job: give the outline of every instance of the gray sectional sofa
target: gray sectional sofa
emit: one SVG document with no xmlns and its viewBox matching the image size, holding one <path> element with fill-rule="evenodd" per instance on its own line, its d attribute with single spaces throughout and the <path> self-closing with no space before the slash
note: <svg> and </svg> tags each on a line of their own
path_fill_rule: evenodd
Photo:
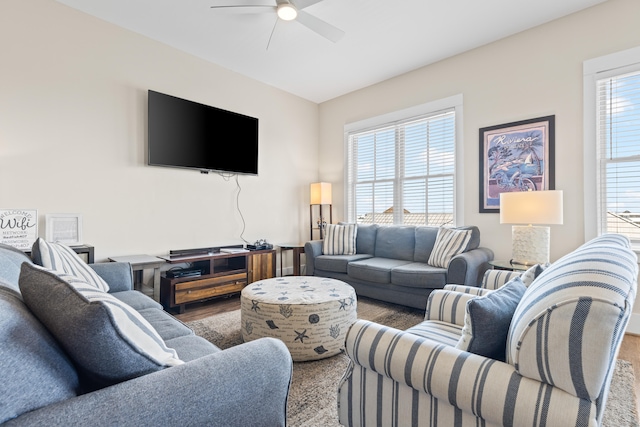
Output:
<svg viewBox="0 0 640 427">
<path fill-rule="evenodd" d="M 489 268 L 488 261 L 493 260 L 493 252 L 487 248 L 480 247 L 480 232 L 476 226 L 458 227 L 459 230 L 471 230 L 471 238 L 464 253 L 454 256 L 446 268 L 429 265 L 429 259 L 438 235 L 439 227 L 417 226 L 386 226 L 358 224 L 356 236 L 356 253 L 352 255 L 331 255 L 323 254 L 323 240 L 316 240 L 305 242 L 306 274 L 338 279 L 346 282 L 353 286 L 359 295 L 416 308 L 424 309 L 429 293 L 435 289 L 441 289 L 447 284 L 463 284 L 475 286 L 480 282 L 485 271 Z"/>
<path fill-rule="evenodd" d="M 0 387 L 0 425 L 81 426 L 147 426 L 170 425 L 193 426 L 285 426 L 286 406 L 292 370 L 292 362 L 288 350 L 281 341 L 267 338 L 221 350 L 193 333 L 187 326 L 162 310 L 161 306 L 150 298 L 134 290 L 131 266 L 126 263 L 104 263 L 90 265 L 110 286 L 109 294 L 133 309 L 151 324 L 169 347 L 173 349 L 183 363 L 108 385 L 96 383 L 77 363 L 59 340 L 54 338 L 53 327 L 43 323 L 26 302 L 28 293 L 20 293 L 27 281 L 37 281 L 35 289 L 45 290 L 49 276 L 43 275 L 24 253 L 8 246 L 0 245 L 0 364 L 3 378 Z M 77 321 L 66 331 L 71 339 L 80 336 L 93 336 L 92 325 Z M 48 297 L 41 296 L 39 304 L 46 306 Z M 118 354 L 102 354 L 98 356 L 118 358 Z M 102 340 L 104 335 L 95 333 L 95 340 Z M 67 313 L 53 313 L 54 317 L 62 317 Z M 84 347 L 75 350 L 86 353 Z"/>
</svg>

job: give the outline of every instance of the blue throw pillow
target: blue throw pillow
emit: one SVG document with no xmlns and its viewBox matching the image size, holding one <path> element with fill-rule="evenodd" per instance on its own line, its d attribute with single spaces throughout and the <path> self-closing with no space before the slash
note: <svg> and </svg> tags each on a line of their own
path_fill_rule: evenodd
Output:
<svg viewBox="0 0 640 427">
<path fill-rule="evenodd" d="M 511 320 L 518 304 L 527 289 L 519 277 L 515 277 L 502 287 L 483 296 L 471 299 L 467 303 L 464 324 L 461 337 L 457 343 L 456 348 L 505 362 L 506 356 L 506 342 Z"/>
</svg>

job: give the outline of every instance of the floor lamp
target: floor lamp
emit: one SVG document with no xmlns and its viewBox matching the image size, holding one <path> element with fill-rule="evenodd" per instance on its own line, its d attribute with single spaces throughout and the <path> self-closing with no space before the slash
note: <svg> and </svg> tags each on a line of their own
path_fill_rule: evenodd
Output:
<svg viewBox="0 0 640 427">
<path fill-rule="evenodd" d="M 313 229 L 314 225 L 313 216 L 313 205 L 319 205 L 320 216 L 317 222 L 321 240 L 324 236 L 324 226 L 326 225 L 326 221 L 323 215 L 323 205 L 329 205 L 329 223 L 332 223 L 332 188 L 331 183 L 320 182 L 310 184 L 310 239 L 313 240 Z"/>
<path fill-rule="evenodd" d="M 542 191 L 506 192 L 500 193 L 500 224 L 529 224 L 527 225 L 512 225 L 512 263 L 526 265 L 531 265 L 549 262 L 550 244 L 550 227 L 539 225 L 563 224 L 563 192 L 559 190 Z"/>
</svg>

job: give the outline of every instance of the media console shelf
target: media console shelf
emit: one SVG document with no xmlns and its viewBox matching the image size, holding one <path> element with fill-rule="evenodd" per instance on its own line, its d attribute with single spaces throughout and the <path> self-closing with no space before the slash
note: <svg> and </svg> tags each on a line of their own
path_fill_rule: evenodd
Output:
<svg viewBox="0 0 640 427">
<path fill-rule="evenodd" d="M 162 257 L 168 262 L 173 264 L 182 263 L 190 263 L 193 269 L 202 270 L 201 275 L 193 277 L 167 277 L 166 273 L 161 277 L 160 298 L 163 307 L 168 311 L 177 311 L 183 313 L 187 304 L 204 301 L 208 299 L 240 292 L 247 284 L 260 280 L 275 277 L 276 265 L 275 249 L 233 253 L 218 253 L 207 255 Z"/>
</svg>

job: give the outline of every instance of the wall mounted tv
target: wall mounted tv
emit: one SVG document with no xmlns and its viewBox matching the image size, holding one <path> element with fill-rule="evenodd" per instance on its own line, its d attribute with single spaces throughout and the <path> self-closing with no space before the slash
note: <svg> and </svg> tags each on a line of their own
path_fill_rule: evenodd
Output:
<svg viewBox="0 0 640 427">
<path fill-rule="evenodd" d="M 196 169 L 204 172 L 215 171 L 258 175 L 258 119 L 244 115 L 149 90 L 148 95 L 148 165 Z"/>
</svg>

